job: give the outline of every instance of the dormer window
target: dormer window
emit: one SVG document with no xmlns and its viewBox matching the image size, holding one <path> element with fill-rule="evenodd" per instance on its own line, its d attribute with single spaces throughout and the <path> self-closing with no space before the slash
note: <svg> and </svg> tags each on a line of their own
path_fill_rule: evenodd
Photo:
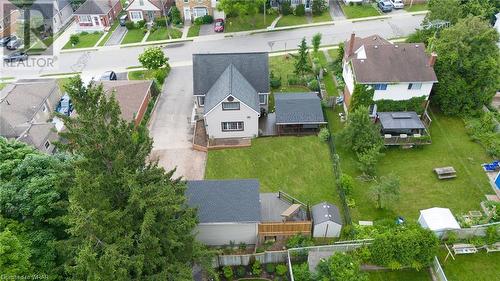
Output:
<svg viewBox="0 0 500 281">
<path fill-rule="evenodd" d="M 222 109 L 225 110 L 240 110 L 240 102 L 223 102 L 222 105 Z"/>
</svg>

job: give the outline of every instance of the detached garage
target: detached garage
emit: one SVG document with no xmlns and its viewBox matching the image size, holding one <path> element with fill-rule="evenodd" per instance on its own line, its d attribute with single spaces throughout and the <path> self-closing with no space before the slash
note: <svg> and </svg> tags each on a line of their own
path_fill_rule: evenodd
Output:
<svg viewBox="0 0 500 281">
<path fill-rule="evenodd" d="M 418 220 L 419 224 L 424 228 L 429 229 L 435 233 L 438 237 L 442 237 L 446 231 L 460 229 L 460 226 L 455 218 L 451 212 L 449 208 L 443 208 L 436 207 L 420 211 L 420 216 Z"/>
<path fill-rule="evenodd" d="M 197 231 L 197 239 L 207 245 L 226 245 L 233 241 L 237 244 L 243 242 L 247 244 L 256 244 L 257 240 L 258 224 L 261 219 L 261 211 L 259 197 L 259 182 L 256 180 L 202 180 L 200 181 L 188 181 L 186 193 L 190 207 L 197 208 L 199 223 L 195 231 Z"/>
<path fill-rule="evenodd" d="M 340 213 L 338 208 L 334 205 L 327 202 L 322 202 L 312 207 L 312 212 L 314 228 L 313 231 L 313 237 L 339 237 L 341 232 L 342 226 L 342 221 Z"/>
</svg>

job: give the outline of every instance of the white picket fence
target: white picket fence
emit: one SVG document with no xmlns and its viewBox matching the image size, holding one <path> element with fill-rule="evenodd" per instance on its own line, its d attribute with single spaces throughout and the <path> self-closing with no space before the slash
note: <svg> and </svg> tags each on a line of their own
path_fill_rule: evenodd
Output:
<svg viewBox="0 0 500 281">
<path fill-rule="evenodd" d="M 448 281 L 447 277 L 446 276 L 443 269 L 442 268 L 437 257 L 435 256 L 433 261 L 432 266 L 434 272 L 439 281 Z"/>
</svg>

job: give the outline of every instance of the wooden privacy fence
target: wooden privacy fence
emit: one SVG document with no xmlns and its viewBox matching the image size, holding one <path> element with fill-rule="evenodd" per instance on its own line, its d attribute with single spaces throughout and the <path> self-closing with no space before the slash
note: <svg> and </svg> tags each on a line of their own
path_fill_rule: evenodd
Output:
<svg viewBox="0 0 500 281">
<path fill-rule="evenodd" d="M 215 267 L 228 266 L 249 265 L 252 257 L 253 257 L 257 260 L 262 263 L 286 263 L 288 256 L 286 251 L 265 251 L 267 252 L 242 255 L 221 255 L 217 256 L 213 263 L 214 268 Z"/>
<path fill-rule="evenodd" d="M 442 239 L 448 239 L 450 233 L 455 233 L 458 239 L 465 239 L 474 237 L 479 236 L 483 237 L 486 236 L 486 232 L 489 227 L 492 226 L 496 226 L 497 228 L 497 233 L 499 233 L 500 235 L 500 222 L 489 224 L 478 226 L 474 226 L 469 228 L 465 228 L 454 230 L 450 230 L 446 231 L 444 235 L 443 234 Z"/>
<path fill-rule="evenodd" d="M 312 221 L 301 221 L 299 222 L 272 222 L 266 223 L 266 222 L 258 224 L 258 231 L 259 235 L 263 236 L 267 236 L 288 235 L 299 234 L 310 235 L 312 230 Z"/>
</svg>

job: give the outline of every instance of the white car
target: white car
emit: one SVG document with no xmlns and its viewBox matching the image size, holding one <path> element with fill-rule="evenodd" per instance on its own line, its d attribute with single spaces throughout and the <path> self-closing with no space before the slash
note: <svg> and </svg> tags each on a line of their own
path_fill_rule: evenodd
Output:
<svg viewBox="0 0 500 281">
<path fill-rule="evenodd" d="M 394 9 L 400 9 L 404 8 L 404 4 L 402 0 L 390 0 L 391 4 L 393 5 Z"/>
</svg>

